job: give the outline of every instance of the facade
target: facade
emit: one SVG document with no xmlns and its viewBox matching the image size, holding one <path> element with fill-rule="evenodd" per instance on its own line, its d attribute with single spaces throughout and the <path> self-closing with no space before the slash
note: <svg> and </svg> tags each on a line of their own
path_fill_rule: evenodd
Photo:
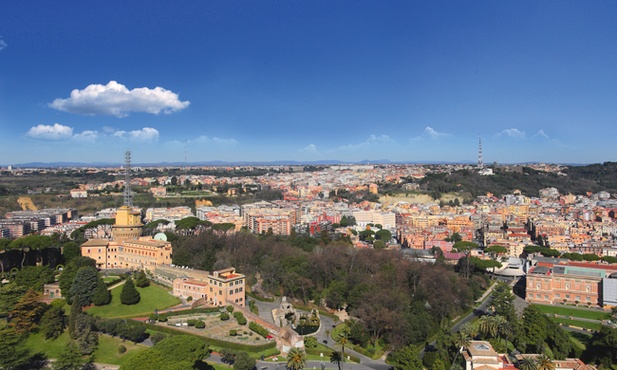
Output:
<svg viewBox="0 0 617 370">
<path fill-rule="evenodd" d="M 204 279 L 198 279 L 186 277 L 182 278 L 178 278 L 173 281 L 173 289 L 172 294 L 183 298 L 192 297 L 194 300 L 203 298 L 208 303 L 215 306 L 224 306 L 233 303 L 243 307 L 245 306 L 245 291 L 246 277 L 242 274 L 236 273 L 235 268 L 225 269 L 214 271 Z"/>
<path fill-rule="evenodd" d="M 112 228 L 112 239 L 90 239 L 81 245 L 81 255 L 95 260 L 97 268 L 102 269 L 120 268 L 125 269 L 146 269 L 153 270 L 160 265 L 170 265 L 172 261 L 172 247 L 170 242 L 150 237 L 141 237 L 142 226 L 140 218 L 140 212 L 134 210 L 127 206 L 119 207 L 116 216 L 116 221 Z"/>
<path fill-rule="evenodd" d="M 581 304 L 595 306 L 602 306 L 602 298 L 600 293 L 602 281 L 606 274 L 604 270 L 570 266 L 559 265 L 555 265 L 551 268 L 547 266 L 537 266 L 531 269 L 527 275 L 526 280 L 526 300 L 531 303 L 553 304 L 558 303 Z"/>
<path fill-rule="evenodd" d="M 609 309 L 613 307 L 617 307 L 617 272 L 614 272 L 607 277 L 602 280 L 603 304 L 604 308 Z"/>
</svg>

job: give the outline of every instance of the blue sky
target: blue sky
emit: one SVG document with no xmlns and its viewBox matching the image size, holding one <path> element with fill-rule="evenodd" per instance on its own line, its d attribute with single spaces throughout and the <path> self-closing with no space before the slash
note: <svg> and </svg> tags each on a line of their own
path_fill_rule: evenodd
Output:
<svg viewBox="0 0 617 370">
<path fill-rule="evenodd" d="M 122 162 L 125 150 L 131 150 L 134 162 L 185 161 L 202 161 L 342 160 L 441 161 L 477 160 L 478 135 L 482 135 L 485 162 L 515 163 L 528 161 L 590 163 L 617 160 L 614 142 L 617 130 L 617 2 L 611 1 L 216 1 L 56 1 L 6 0 L 0 10 L 0 165 L 37 161 Z"/>
</svg>

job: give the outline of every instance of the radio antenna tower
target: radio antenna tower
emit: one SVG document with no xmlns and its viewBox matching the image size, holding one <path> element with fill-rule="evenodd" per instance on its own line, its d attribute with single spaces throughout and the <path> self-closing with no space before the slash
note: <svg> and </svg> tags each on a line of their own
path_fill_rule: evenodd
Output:
<svg viewBox="0 0 617 370">
<path fill-rule="evenodd" d="M 478 161 L 477 165 L 479 169 L 482 169 L 484 166 L 483 161 L 482 150 L 482 146 L 481 135 L 479 135 L 479 139 L 478 154 Z"/>
<path fill-rule="evenodd" d="M 125 181 L 124 188 L 124 206 L 133 207 L 133 203 L 132 201 L 133 195 L 130 186 L 130 181 L 131 159 L 131 152 L 126 150 L 125 155 L 125 164 L 124 183 Z"/>
</svg>

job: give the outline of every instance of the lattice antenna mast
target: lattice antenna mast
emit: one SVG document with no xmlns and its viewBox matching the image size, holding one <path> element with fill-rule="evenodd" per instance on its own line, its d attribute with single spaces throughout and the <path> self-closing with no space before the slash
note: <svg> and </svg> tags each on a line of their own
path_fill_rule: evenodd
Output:
<svg viewBox="0 0 617 370">
<path fill-rule="evenodd" d="M 480 169 L 484 167 L 483 162 L 482 147 L 481 134 L 479 137 L 478 156 L 478 161 L 477 165 Z"/>
<path fill-rule="evenodd" d="M 125 151 L 125 176 L 124 180 L 125 184 L 124 189 L 124 205 L 129 207 L 133 207 L 133 201 L 132 203 L 133 195 L 130 186 L 130 181 L 131 159 L 131 155 L 130 151 Z"/>
</svg>

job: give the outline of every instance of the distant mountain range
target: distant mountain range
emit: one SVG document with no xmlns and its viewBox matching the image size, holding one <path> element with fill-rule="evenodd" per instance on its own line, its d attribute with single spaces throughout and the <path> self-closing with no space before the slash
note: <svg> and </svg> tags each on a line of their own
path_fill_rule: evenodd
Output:
<svg viewBox="0 0 617 370">
<path fill-rule="evenodd" d="M 228 167 L 229 166 L 290 166 L 313 165 L 354 165 L 377 164 L 474 164 L 474 161 L 464 160 L 456 162 L 438 161 L 391 161 L 387 159 L 381 159 L 377 160 L 365 160 L 354 162 L 346 162 L 338 160 L 306 161 L 279 160 L 277 161 L 211 161 L 185 162 L 169 162 L 147 163 L 132 163 L 131 165 L 135 167 L 155 167 L 210 166 Z M 26 163 L 10 164 L 14 168 L 47 168 L 70 167 L 119 167 L 124 165 L 124 163 L 116 162 L 92 162 L 88 163 L 80 162 L 30 162 Z M 1 167 L 8 167 L 4 163 Z"/>
</svg>

